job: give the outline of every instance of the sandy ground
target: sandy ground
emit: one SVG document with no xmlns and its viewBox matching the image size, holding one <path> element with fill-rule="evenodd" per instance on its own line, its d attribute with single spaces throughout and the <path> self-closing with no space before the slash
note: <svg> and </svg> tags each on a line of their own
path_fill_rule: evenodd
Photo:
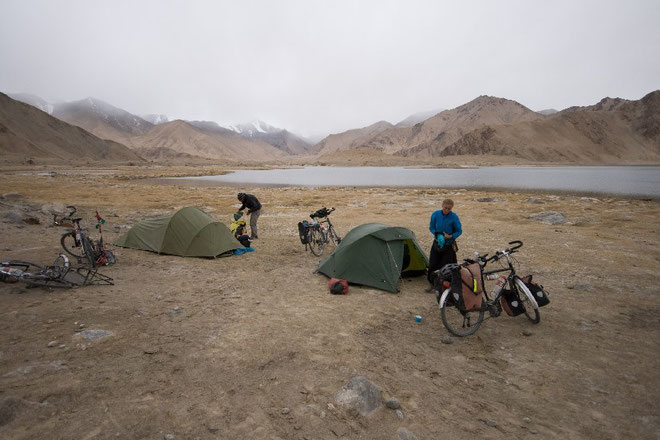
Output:
<svg viewBox="0 0 660 440">
<path fill-rule="evenodd" d="M 542 204 L 528 202 L 531 194 L 438 189 L 282 188 L 212 188 L 148 184 L 132 178 L 205 173 L 199 169 L 152 169 L 129 167 L 118 170 L 56 174 L 0 172 L 0 192 L 21 195 L 0 199 L 0 260 L 23 259 L 49 264 L 59 252 L 59 237 L 65 230 L 50 225 L 41 205 L 54 202 L 77 205 L 87 221 L 97 207 L 106 220 L 106 241 L 111 241 L 139 219 L 194 204 L 225 223 L 237 206 L 234 194 L 239 190 L 256 194 L 264 205 L 255 253 L 218 259 L 183 258 L 117 248 L 118 263 L 101 271 L 114 278 L 115 286 L 92 286 L 70 290 L 18 289 L 16 284 L 0 284 L 0 438 L 27 439 L 175 438 L 180 439 L 396 439 L 399 428 L 409 429 L 418 439 L 463 438 L 616 439 L 660 437 L 660 386 L 659 205 L 652 201 L 542 194 Z M 522 273 L 532 273 L 551 293 L 551 304 L 541 311 L 541 324 L 533 325 L 523 317 L 488 319 L 474 336 L 441 343 L 446 335 L 433 294 L 425 293 L 425 279 L 402 280 L 398 295 L 352 285 L 347 296 L 328 295 L 326 277 L 314 273 L 318 261 L 299 242 L 295 224 L 322 205 L 337 207 L 331 218 L 342 236 L 358 224 L 373 221 L 412 228 L 425 251 L 431 246 L 428 218 L 446 196 L 453 197 L 465 231 L 459 242 L 459 258 L 504 247 L 509 240 L 520 239 L 526 244 L 517 255 Z M 334 394 L 355 375 L 365 376 L 381 388 L 384 398 L 399 398 L 403 418 L 384 406 L 364 418 L 337 404 Z M 526 218 L 530 213 L 559 210 L 569 219 L 565 225 L 549 225 Z M 17 209 L 42 221 L 36 225 L 1 220 L 5 212 Z M 92 341 L 82 338 L 80 330 L 109 330 L 113 335 Z M 497 199 L 492 202 L 476 201 L 484 196 Z M 414 323 L 415 314 L 423 315 L 422 323 Z"/>
</svg>

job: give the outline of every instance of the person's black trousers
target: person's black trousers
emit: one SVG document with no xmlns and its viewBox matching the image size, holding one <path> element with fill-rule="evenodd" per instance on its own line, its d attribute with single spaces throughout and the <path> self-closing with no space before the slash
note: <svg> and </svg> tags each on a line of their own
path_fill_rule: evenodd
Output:
<svg viewBox="0 0 660 440">
<path fill-rule="evenodd" d="M 441 268 L 446 264 L 457 263 L 457 256 L 451 244 L 446 244 L 441 249 L 438 245 L 437 241 L 434 240 L 430 253 L 429 260 L 429 265 L 427 278 L 430 284 L 434 285 L 436 276 L 435 271 Z"/>
</svg>

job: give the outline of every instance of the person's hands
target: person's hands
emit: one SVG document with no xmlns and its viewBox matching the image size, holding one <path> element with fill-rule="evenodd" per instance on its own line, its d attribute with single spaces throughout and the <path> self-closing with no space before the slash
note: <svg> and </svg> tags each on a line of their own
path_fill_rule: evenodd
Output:
<svg viewBox="0 0 660 440">
<path fill-rule="evenodd" d="M 444 237 L 445 239 L 449 239 L 453 237 L 451 236 L 453 235 L 449 234 L 443 232 Z"/>
</svg>

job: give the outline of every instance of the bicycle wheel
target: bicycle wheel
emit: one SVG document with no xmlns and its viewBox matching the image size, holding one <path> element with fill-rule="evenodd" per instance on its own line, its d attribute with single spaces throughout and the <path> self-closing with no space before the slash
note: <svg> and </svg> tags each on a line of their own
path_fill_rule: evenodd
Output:
<svg viewBox="0 0 660 440">
<path fill-rule="evenodd" d="M 516 276 L 514 280 L 515 280 L 515 288 L 519 297 L 524 310 L 525 315 L 532 323 L 537 324 L 540 322 L 540 315 L 537 304 L 532 294 L 524 283 L 520 278 Z"/>
<path fill-rule="evenodd" d="M 81 242 L 85 255 L 85 257 L 88 263 L 92 268 L 96 267 L 96 263 L 95 252 L 94 247 L 90 239 L 85 235 L 81 235 Z"/>
<path fill-rule="evenodd" d="M 461 312 L 456 305 L 458 300 L 457 294 L 450 292 L 450 289 L 446 289 L 443 293 L 439 305 L 443 324 L 450 333 L 456 336 L 463 337 L 471 335 L 477 331 L 484 319 L 484 312 L 483 308 L 476 311 Z"/>
<path fill-rule="evenodd" d="M 341 240 L 341 239 L 338 235 L 334 229 L 335 228 L 331 226 L 329 229 L 328 234 L 329 239 L 333 242 L 334 246 L 338 246 L 340 244 Z"/>
<path fill-rule="evenodd" d="M 309 245 L 311 252 L 318 257 L 322 255 L 326 242 L 323 234 L 321 230 L 316 228 L 311 229 Z"/>
<path fill-rule="evenodd" d="M 79 242 L 76 241 L 75 234 L 72 230 L 71 232 L 66 233 L 61 236 L 61 245 L 64 250 L 69 254 L 79 259 L 83 257 L 83 251 L 82 247 Z"/>
</svg>

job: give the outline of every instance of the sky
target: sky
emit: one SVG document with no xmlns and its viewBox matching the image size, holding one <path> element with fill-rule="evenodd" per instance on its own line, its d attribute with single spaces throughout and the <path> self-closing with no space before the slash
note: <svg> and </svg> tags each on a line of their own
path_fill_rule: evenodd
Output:
<svg viewBox="0 0 660 440">
<path fill-rule="evenodd" d="M 365 126 L 383 120 L 395 123 L 416 112 L 454 108 L 484 94 L 515 100 L 534 110 L 594 104 L 605 96 L 638 99 L 660 86 L 660 0 L 486 0 L 482 1 L 292 0 L 194 1 L 0 0 L 0 93 L 31 93 L 52 102 L 95 97 L 135 114 L 166 114 L 170 119 L 211 120 L 225 126 L 257 119 L 311 137 Z"/>
</svg>

